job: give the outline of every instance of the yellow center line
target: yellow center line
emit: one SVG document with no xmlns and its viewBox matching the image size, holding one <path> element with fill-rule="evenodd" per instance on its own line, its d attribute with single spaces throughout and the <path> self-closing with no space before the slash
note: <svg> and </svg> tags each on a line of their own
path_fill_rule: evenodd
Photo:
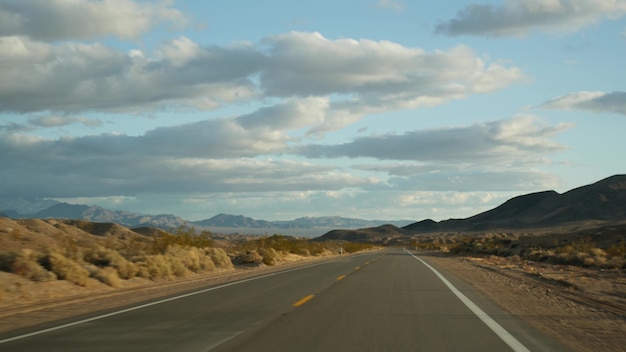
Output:
<svg viewBox="0 0 626 352">
<path fill-rule="evenodd" d="M 293 304 L 294 307 L 298 307 L 304 304 L 310 300 L 315 296 L 313 295 L 309 295 L 305 297 L 298 301 Z"/>
<path fill-rule="evenodd" d="M 345 278 L 347 276 L 345 275 L 341 275 L 337 277 L 336 280 L 339 281 Z"/>
<path fill-rule="evenodd" d="M 357 268 L 356 266 L 354 270 L 359 270 L 360 268 L 360 266 L 357 266 Z"/>
</svg>

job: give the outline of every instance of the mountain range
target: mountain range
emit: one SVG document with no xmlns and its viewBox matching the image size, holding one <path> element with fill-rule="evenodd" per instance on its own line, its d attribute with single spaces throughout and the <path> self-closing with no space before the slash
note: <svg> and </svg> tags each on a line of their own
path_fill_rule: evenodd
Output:
<svg viewBox="0 0 626 352">
<path fill-rule="evenodd" d="M 513 230 L 552 227 L 596 222 L 601 223 L 626 222 L 626 175 L 615 175 L 592 184 L 573 189 L 562 194 L 552 191 L 545 191 L 523 195 L 510 199 L 498 207 L 464 219 L 449 219 L 438 222 L 430 219 L 423 220 L 402 227 L 388 226 L 351 230 L 333 230 L 320 237 L 320 240 L 339 239 L 343 240 L 380 241 L 385 238 L 410 236 L 418 234 L 438 232 L 474 232 L 492 230 Z"/>
<path fill-rule="evenodd" d="M 114 211 L 95 206 L 62 203 L 51 200 L 36 200 L 22 199 L 12 202 L 0 201 L 0 216 L 12 218 L 49 218 L 83 220 L 94 222 L 113 223 L 129 227 L 149 227 L 171 230 L 185 225 L 217 232 L 241 232 L 262 234 L 273 231 L 294 232 L 316 229 L 305 234 L 319 234 L 332 230 L 319 238 L 324 239 L 342 239 L 374 241 L 383 237 L 396 236 L 408 236 L 421 233 L 444 232 L 461 232 L 484 231 L 494 229 L 520 229 L 559 226 L 566 224 L 589 222 L 613 222 L 626 221 L 626 175 L 615 175 L 592 184 L 573 189 L 562 194 L 554 191 L 544 191 L 523 195 L 510 199 L 498 207 L 464 219 L 449 219 L 438 222 L 430 219 L 415 222 L 411 220 L 386 221 L 382 220 L 365 220 L 335 216 L 321 217 L 303 217 L 288 221 L 271 221 L 259 220 L 240 215 L 219 214 L 211 218 L 199 221 L 189 221 L 172 214 L 150 215 L 121 211 Z M 25 215 L 24 210 L 34 211 Z"/>
<path fill-rule="evenodd" d="M 184 226 L 191 226 L 201 229 L 225 231 L 234 231 L 260 233 L 282 230 L 295 230 L 322 229 L 319 234 L 334 228 L 345 228 L 350 229 L 377 226 L 390 223 L 399 226 L 404 226 L 413 222 L 412 220 L 401 220 L 393 221 L 356 219 L 336 216 L 318 217 L 303 217 L 288 221 L 272 221 L 259 220 L 240 215 L 220 214 L 208 219 L 197 221 L 190 221 L 171 214 L 150 215 L 121 211 L 109 210 L 98 206 L 80 205 L 49 201 L 43 202 L 39 200 L 33 201 L 32 205 L 28 205 L 28 200 L 22 199 L 17 203 L 27 209 L 36 209 L 37 205 L 45 207 L 30 214 L 19 213 L 16 209 L 9 209 L 0 211 L 0 216 L 11 218 L 67 219 L 82 220 L 93 222 L 114 223 L 129 227 L 152 227 L 169 230 Z"/>
</svg>

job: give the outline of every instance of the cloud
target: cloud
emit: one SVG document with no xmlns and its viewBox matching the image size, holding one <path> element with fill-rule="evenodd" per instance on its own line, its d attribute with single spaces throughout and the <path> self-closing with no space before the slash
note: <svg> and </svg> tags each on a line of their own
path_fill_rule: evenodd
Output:
<svg viewBox="0 0 626 352">
<path fill-rule="evenodd" d="M 318 33 L 291 32 L 266 38 L 263 42 L 266 46 L 268 65 L 260 74 L 261 89 L 266 96 L 275 97 L 306 96 L 332 96 L 339 97 L 331 101 L 323 124 L 311 130 L 312 133 L 323 133 L 343 127 L 354 122 L 367 114 L 437 105 L 474 94 L 488 93 L 522 81 L 526 78 L 518 67 L 506 67 L 499 62 L 487 63 L 466 46 L 458 46 L 447 51 L 426 52 L 422 49 L 406 47 L 389 41 L 381 41 L 344 39 L 330 40 Z"/>
<path fill-rule="evenodd" d="M 18 36 L 0 37 L 0 60 L 9 68 L 0 83 L 0 111 L 22 113 L 39 112 L 73 114 L 89 111 L 110 112 L 139 112 L 168 108 L 211 110 L 227 104 L 261 98 L 289 100 L 292 112 L 281 111 L 280 123 L 311 124 L 308 134 L 323 134 L 351 124 L 369 114 L 443 104 L 451 100 L 498 90 L 526 79 L 519 68 L 506 66 L 498 62 L 487 63 L 466 46 L 430 52 L 386 41 L 342 39 L 330 40 L 317 33 L 291 32 L 266 38 L 258 45 L 243 43 L 227 46 L 201 46 L 185 37 L 161 44 L 153 56 L 134 49 L 125 54 L 101 44 L 82 44 L 69 42 L 53 45 Z M 278 117 L 262 117 L 279 112 L 265 109 L 252 114 L 247 120 L 278 122 Z"/>
<path fill-rule="evenodd" d="M 473 35 L 498 37 L 507 36 L 524 36 L 534 31 L 551 32 L 572 32 L 606 19 L 616 20 L 626 15 L 626 2 L 621 0 L 506 0 L 500 5 L 472 4 L 460 10 L 455 18 L 437 25 L 435 29 L 436 33 L 454 36 L 459 35 Z"/>
<path fill-rule="evenodd" d="M 240 154 L 246 154 L 245 147 L 260 148 L 258 144 L 250 145 L 245 140 L 239 145 L 229 140 L 234 135 L 228 135 L 217 141 L 209 141 L 222 131 L 207 132 L 217 126 L 209 124 L 196 124 L 167 130 L 159 129 L 140 137 L 110 134 L 75 138 L 62 138 L 54 140 L 15 134 L 4 134 L 0 140 L 0 152 L 3 156 L 3 171 L 0 176 L 3 186 L 0 196 L 71 197 L 100 197 L 113 195 L 134 196 L 145 194 L 186 194 L 224 192 L 256 192 L 310 190 L 337 190 L 349 187 L 358 187 L 379 182 L 373 178 L 352 175 L 338 168 L 288 160 L 256 159 L 236 155 L 237 147 Z M 211 148 L 218 145 L 223 144 L 218 150 Z"/>
<path fill-rule="evenodd" d="M 64 126 L 79 123 L 85 126 L 92 127 L 98 127 L 102 125 L 102 122 L 98 120 L 85 118 L 86 117 L 62 116 L 51 115 L 47 116 L 32 117 L 27 121 L 32 125 L 40 127 L 53 127 Z"/>
<path fill-rule="evenodd" d="M 517 67 L 508 68 L 497 63 L 487 64 L 468 47 L 462 45 L 446 51 L 426 52 L 418 48 L 409 48 L 393 42 L 383 41 L 344 39 L 330 40 L 317 33 L 293 32 L 266 38 L 264 42 L 268 45 L 269 65 L 260 77 L 266 95 L 273 96 L 346 94 L 354 96 L 354 100 L 363 101 L 373 99 L 375 103 L 390 103 L 407 106 L 434 105 L 450 99 L 460 98 L 473 93 L 485 93 L 505 87 L 524 78 L 521 72 Z"/>
<path fill-rule="evenodd" d="M 403 10 L 405 6 L 404 4 L 398 1 L 390 0 L 378 0 L 376 4 L 376 8 L 377 7 L 385 9 L 399 10 Z"/>
<path fill-rule="evenodd" d="M 572 126 L 566 123 L 553 126 L 547 125 L 535 116 L 520 115 L 513 118 L 459 127 L 412 131 L 399 135 L 387 135 L 360 137 L 351 142 L 334 145 L 306 145 L 296 148 L 296 152 L 310 158 L 337 158 L 341 157 L 358 158 L 372 158 L 383 160 L 443 161 L 448 162 L 498 162 L 502 164 L 518 163 L 524 160 L 538 162 L 537 155 L 564 150 L 565 147 L 547 139 L 553 135 Z"/>
<path fill-rule="evenodd" d="M 291 98 L 286 100 L 282 103 L 267 107 L 262 108 L 252 113 L 237 117 L 236 121 L 244 128 L 265 131 L 270 130 L 277 131 L 290 130 L 319 125 L 323 123 L 329 106 L 329 99 L 325 97 L 308 97 L 303 99 Z"/>
<path fill-rule="evenodd" d="M 173 1 L 141 2 L 129 0 L 109 0 L 99 1 L 77 0 L 70 1 L 60 0 L 40 0 L 18 1 L 0 0 L 0 36 L 26 36 L 34 40 L 43 41 L 74 40 L 81 40 L 101 38 L 112 36 L 122 39 L 136 39 L 141 35 L 157 25 L 164 23 L 180 27 L 189 22 L 188 18 L 178 10 L 171 7 Z"/>
<path fill-rule="evenodd" d="M 387 181 L 391 188 L 403 190 L 443 192 L 453 190 L 457 192 L 505 192 L 552 189 L 562 184 L 559 177 L 541 171 L 530 169 L 503 169 L 495 170 L 474 168 L 466 170 L 446 170 L 434 173 L 426 173 L 404 177 L 392 177 Z"/>
<path fill-rule="evenodd" d="M 25 124 L 15 123 L 16 122 L 11 122 L 7 124 L 0 124 L 0 136 L 2 136 L 4 132 L 5 134 L 22 133 L 27 132 L 33 130 L 33 127 Z"/>
<path fill-rule="evenodd" d="M 570 94 L 553 99 L 542 104 L 540 107 L 552 109 L 569 110 L 584 110 L 596 113 L 614 113 L 626 115 L 626 92 L 622 91 L 618 91 L 609 93 L 601 92 L 592 92 L 584 91 Z"/>
<path fill-rule="evenodd" d="M 68 42 L 56 45 L 33 41 L 24 37 L 0 37 L 0 60 L 8 69 L 3 72 L 3 78 L 0 82 L 0 111 L 24 113 L 42 111 L 73 113 L 88 111 L 141 111 L 145 109 L 154 109 L 168 105 L 191 106 L 202 109 L 216 108 L 222 102 L 230 102 L 256 95 L 256 88 L 248 76 L 258 71 L 264 63 L 264 57 L 252 47 L 244 45 L 228 47 L 212 47 L 200 48 L 184 57 L 165 56 L 159 60 L 144 57 L 135 51 L 131 55 L 114 50 L 101 44 L 81 44 Z M 162 52 L 167 52 L 169 47 L 179 45 L 173 42 L 163 44 Z"/>
</svg>

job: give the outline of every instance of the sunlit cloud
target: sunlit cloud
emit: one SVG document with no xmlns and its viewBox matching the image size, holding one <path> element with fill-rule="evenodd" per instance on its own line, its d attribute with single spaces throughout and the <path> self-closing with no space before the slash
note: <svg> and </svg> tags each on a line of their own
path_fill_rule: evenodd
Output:
<svg viewBox="0 0 626 352">
<path fill-rule="evenodd" d="M 435 33 L 450 35 L 474 35 L 500 37 L 509 36 L 525 36 L 535 31 L 548 32 L 574 32 L 588 26 L 606 19 L 611 20 L 618 20 L 626 14 L 626 2 L 610 0 L 506 0 L 501 4 L 497 5 L 485 4 L 471 4 L 460 10 L 455 18 L 438 24 L 435 29 Z"/>
<path fill-rule="evenodd" d="M 541 107 L 550 109 L 569 110 L 584 110 L 596 113 L 614 113 L 626 115 L 626 92 L 620 91 L 607 93 L 598 91 L 592 92 L 584 91 L 569 94 L 553 99 L 542 104 Z"/>
</svg>

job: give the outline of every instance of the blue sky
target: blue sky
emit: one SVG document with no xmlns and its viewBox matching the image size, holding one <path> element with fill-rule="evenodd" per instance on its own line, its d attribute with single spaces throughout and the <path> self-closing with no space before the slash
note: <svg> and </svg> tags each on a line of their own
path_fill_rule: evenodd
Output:
<svg viewBox="0 0 626 352">
<path fill-rule="evenodd" d="M 420 2 L 384 0 L 342 1 L 217 1 L 47 0 L 18 1 L 0 0 L 0 183 L 0 205 L 22 198 L 49 199 L 152 214 L 171 213 L 195 221 L 221 213 L 240 214 L 266 220 L 288 220 L 303 216 L 336 215 L 369 219 L 443 219 L 469 216 L 491 208 L 516 195 L 551 189 L 563 192 L 625 171 L 626 129 L 626 0 L 529 0 Z"/>
</svg>

